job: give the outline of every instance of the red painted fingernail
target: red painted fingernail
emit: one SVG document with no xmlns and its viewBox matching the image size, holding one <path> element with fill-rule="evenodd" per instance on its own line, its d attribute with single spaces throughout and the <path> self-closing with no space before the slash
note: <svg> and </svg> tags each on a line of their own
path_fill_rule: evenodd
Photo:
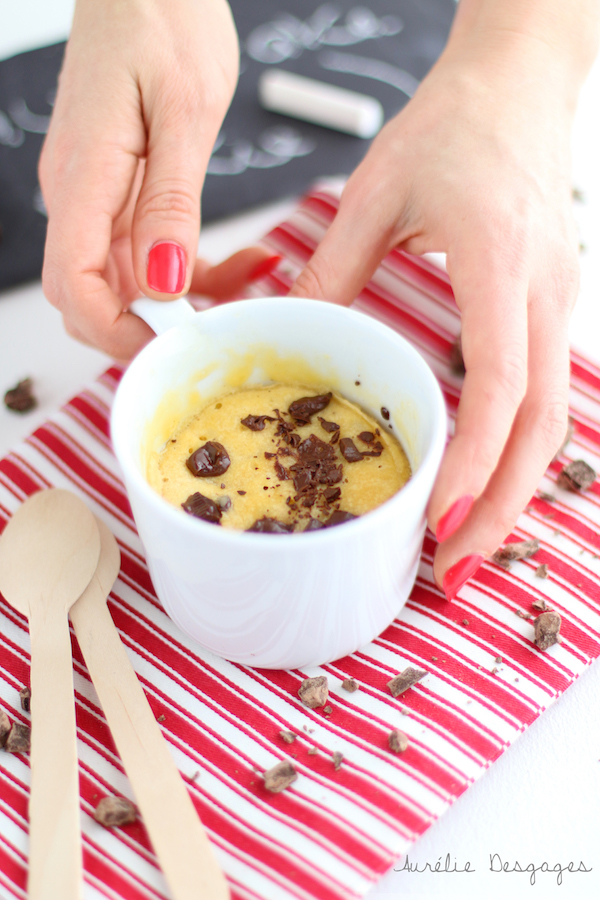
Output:
<svg viewBox="0 0 600 900">
<path fill-rule="evenodd" d="M 182 292 L 186 278 L 186 257 L 183 248 L 174 242 L 160 242 L 153 246 L 149 253 L 147 271 L 147 283 L 152 290 L 162 293 L 176 294 Z"/>
<path fill-rule="evenodd" d="M 443 579 L 443 589 L 446 595 L 448 601 L 452 600 L 463 586 L 476 572 L 484 560 L 484 555 L 477 553 L 465 557 L 448 569 Z"/>
<path fill-rule="evenodd" d="M 254 268 L 248 276 L 248 282 L 252 282 L 272 272 L 283 258 L 281 255 L 274 255 L 263 260 Z"/>
<path fill-rule="evenodd" d="M 457 531 L 460 526 L 466 519 L 472 507 L 474 500 L 473 495 L 464 495 L 454 502 L 446 512 L 440 519 L 437 526 L 436 533 L 437 540 L 440 542 L 444 541 Z"/>
</svg>

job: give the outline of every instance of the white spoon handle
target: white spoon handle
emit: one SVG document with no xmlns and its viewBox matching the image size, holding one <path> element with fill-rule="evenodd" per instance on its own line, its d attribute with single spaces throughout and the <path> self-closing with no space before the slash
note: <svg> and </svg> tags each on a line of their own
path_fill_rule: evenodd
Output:
<svg viewBox="0 0 600 900">
<path fill-rule="evenodd" d="M 43 616 L 32 616 L 30 620 L 31 652 L 31 788 L 29 806 L 29 861 L 28 900 L 80 900 L 82 880 L 82 860 L 78 768 L 71 645 L 66 610 L 49 608 Z"/>
<path fill-rule="evenodd" d="M 226 900 L 230 896 L 225 878 L 213 854 L 210 844 L 186 787 L 178 771 L 115 627 L 105 600 L 111 585 L 102 587 L 95 577 L 82 596 L 72 608 L 70 614 L 79 644 L 123 764 L 129 778 L 148 833 L 174 900 Z"/>
</svg>

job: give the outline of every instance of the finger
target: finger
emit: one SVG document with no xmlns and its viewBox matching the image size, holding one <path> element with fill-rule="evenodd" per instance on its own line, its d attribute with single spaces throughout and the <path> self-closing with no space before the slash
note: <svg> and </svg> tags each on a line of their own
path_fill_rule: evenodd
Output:
<svg viewBox="0 0 600 900">
<path fill-rule="evenodd" d="M 236 253 L 218 265 L 212 266 L 204 260 L 198 258 L 195 263 L 190 289 L 194 293 L 215 298 L 221 300 L 229 299 L 240 294 L 247 285 L 273 271 L 282 259 L 281 255 L 274 254 L 265 248 L 257 246 L 246 248 Z"/>
<path fill-rule="evenodd" d="M 462 312 L 461 340 L 466 372 L 453 437 L 446 450 L 428 508 L 428 523 L 441 542 L 447 540 L 469 513 L 470 505 L 484 490 L 500 459 L 527 386 L 527 278 L 517 265 L 511 267 L 489 240 L 478 246 L 471 240 L 468 252 L 449 254 L 449 268 L 457 302 Z"/>
<path fill-rule="evenodd" d="M 559 312 L 546 314 L 540 303 L 530 317 L 531 345 L 529 351 L 529 380 L 527 394 L 517 414 L 511 434 L 499 464 L 482 495 L 476 502 L 466 521 L 452 537 L 439 546 L 434 563 L 434 574 L 437 582 L 443 585 L 449 599 L 463 586 L 468 567 L 462 561 L 479 554 L 483 558 L 493 554 L 512 530 L 520 514 L 530 500 L 565 434 L 568 414 L 569 355 L 567 317 Z"/>
</svg>

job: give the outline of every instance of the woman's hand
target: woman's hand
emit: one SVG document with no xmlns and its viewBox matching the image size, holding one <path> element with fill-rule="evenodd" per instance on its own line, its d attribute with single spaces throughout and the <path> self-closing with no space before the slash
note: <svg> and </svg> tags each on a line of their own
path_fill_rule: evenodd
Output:
<svg viewBox="0 0 600 900">
<path fill-rule="evenodd" d="M 206 169 L 218 131 L 235 89 L 238 67 L 237 37 L 227 2 L 219 0 L 78 0 L 51 124 L 40 161 L 40 180 L 49 218 L 43 277 L 45 295 L 63 314 L 68 332 L 119 359 L 129 359 L 153 336 L 144 322 L 125 310 L 140 293 L 159 299 L 172 299 L 191 289 L 220 296 L 236 293 L 268 252 L 257 247 L 240 253 L 229 262 L 212 270 L 203 262 L 195 263 L 200 224 L 200 196 Z"/>
<path fill-rule="evenodd" d="M 577 93 L 563 57 L 553 47 L 525 33 L 462 28 L 405 109 L 382 130 L 344 190 L 339 211 L 326 236 L 291 291 L 349 305 L 393 246 L 415 254 L 445 250 L 450 278 L 462 316 L 462 347 L 466 371 L 454 436 L 447 448 L 428 509 L 429 525 L 441 541 L 434 563 L 434 575 L 450 600 L 489 554 L 495 551 L 513 527 L 566 433 L 569 368 L 567 326 L 578 288 L 578 244 L 571 212 L 570 127 Z"/>
</svg>

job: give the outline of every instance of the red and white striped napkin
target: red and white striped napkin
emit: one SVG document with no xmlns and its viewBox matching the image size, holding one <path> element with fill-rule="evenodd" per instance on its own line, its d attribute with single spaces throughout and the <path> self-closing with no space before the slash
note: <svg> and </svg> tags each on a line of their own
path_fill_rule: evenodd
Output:
<svg viewBox="0 0 600 900">
<path fill-rule="evenodd" d="M 305 671 L 250 670 L 201 652 L 166 616 L 155 596 L 109 439 L 108 416 L 121 371 L 114 366 L 0 462 L 0 529 L 28 494 L 51 485 L 75 490 L 115 533 L 122 552 L 122 569 L 108 606 L 229 880 L 233 897 L 250 900 L 337 900 L 361 897 L 376 879 L 600 653 L 600 482 L 580 496 L 557 487 L 557 474 L 568 459 L 581 458 L 600 469 L 600 370 L 580 356 L 572 355 L 571 409 L 576 431 L 562 458 L 552 464 L 509 540 L 537 538 L 541 547 L 533 559 L 512 563 L 509 572 L 487 562 L 451 604 L 446 602 L 432 581 L 433 536 L 427 535 L 416 585 L 403 613 L 376 641 L 336 663 Z M 168 893 L 142 823 L 107 831 L 91 818 L 99 798 L 114 792 L 134 800 L 76 643 L 73 638 L 85 859 L 85 898 L 168 898 Z M 440 379 L 452 418 L 462 383 L 450 370 L 450 349 L 460 324 L 447 277 L 426 261 L 394 251 L 385 260 L 354 306 L 400 330 L 423 353 Z M 26 897 L 28 757 L 0 752 L 0 893 L 8 899 Z M 284 293 L 323 235 L 338 206 L 334 195 L 319 190 L 308 196 L 296 212 L 265 239 L 285 259 L 254 291 Z M 28 682 L 29 644 L 27 623 L 0 598 L 0 703 L 11 719 L 27 722 L 17 692 Z M 563 642 L 542 653 L 533 643 L 532 615 L 532 601 L 543 599 L 561 614 Z M 296 692 L 302 679 L 322 673 L 329 678 L 331 714 L 303 707 Z M 300 777 L 289 789 L 276 796 L 265 791 L 260 774 L 285 757 L 293 760 Z M 385 684 L 410 664 L 430 674 L 395 700 Z M 405 753 L 393 754 L 387 745 L 390 728 L 401 728 L 411 741 Z M 348 676 L 357 679 L 361 689 L 351 694 L 340 687 Z M 281 740 L 282 729 L 299 735 L 291 746 Z M 534 573 L 543 562 L 549 567 L 545 580 Z M 339 769 L 334 765 L 333 752 L 344 754 Z"/>
</svg>

